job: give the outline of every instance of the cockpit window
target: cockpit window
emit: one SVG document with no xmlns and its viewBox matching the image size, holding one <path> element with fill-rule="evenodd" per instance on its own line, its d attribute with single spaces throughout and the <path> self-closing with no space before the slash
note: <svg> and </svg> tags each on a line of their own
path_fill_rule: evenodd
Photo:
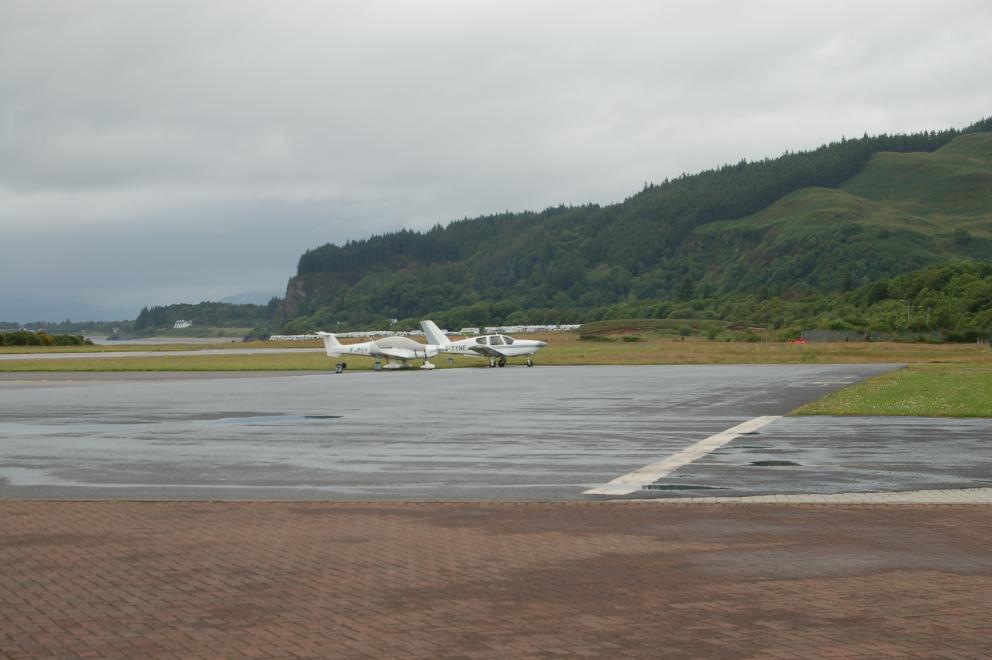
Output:
<svg viewBox="0 0 992 660">
<path fill-rule="evenodd" d="M 514 341 L 512 337 L 506 336 L 502 336 L 503 342 L 507 345 L 512 345 Z"/>
<path fill-rule="evenodd" d="M 498 335 L 494 335 L 490 337 L 490 345 L 496 346 L 501 345 L 503 345 L 503 341 L 501 337 Z"/>
<path fill-rule="evenodd" d="M 482 345 L 487 345 L 488 343 L 488 337 L 482 336 L 484 337 L 479 337 L 476 339 L 476 343 Z"/>
</svg>

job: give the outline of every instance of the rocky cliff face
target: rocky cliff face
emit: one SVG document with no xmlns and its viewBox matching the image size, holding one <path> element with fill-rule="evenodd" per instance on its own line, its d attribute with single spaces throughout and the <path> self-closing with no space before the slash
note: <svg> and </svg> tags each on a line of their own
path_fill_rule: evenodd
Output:
<svg viewBox="0 0 992 660">
<path fill-rule="evenodd" d="M 280 311 L 287 318 L 292 318 L 311 311 L 312 307 L 321 301 L 325 302 L 331 299 L 344 288 L 352 286 L 360 280 L 360 274 L 356 272 L 325 272 L 293 276 L 288 283 L 285 297 L 281 304 Z"/>
</svg>

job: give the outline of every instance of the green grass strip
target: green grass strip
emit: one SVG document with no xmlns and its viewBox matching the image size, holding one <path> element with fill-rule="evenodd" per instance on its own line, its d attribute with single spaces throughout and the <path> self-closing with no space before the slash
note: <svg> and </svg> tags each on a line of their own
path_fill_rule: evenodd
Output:
<svg viewBox="0 0 992 660">
<path fill-rule="evenodd" d="M 992 417 L 992 367 L 984 365 L 946 364 L 921 364 L 885 374 L 838 391 L 794 411 L 793 415 L 883 416 L 962 417 Z"/>
</svg>

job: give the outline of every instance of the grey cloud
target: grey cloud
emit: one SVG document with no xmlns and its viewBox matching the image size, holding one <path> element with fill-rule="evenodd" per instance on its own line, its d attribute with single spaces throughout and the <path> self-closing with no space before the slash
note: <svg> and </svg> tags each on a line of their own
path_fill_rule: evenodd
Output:
<svg viewBox="0 0 992 660">
<path fill-rule="evenodd" d="M 93 290 L 118 290 L 129 299 L 173 295 L 166 256 L 146 259 L 143 277 L 126 287 L 92 265 L 97 262 L 129 269 L 128 247 L 146 240 L 208 263 L 217 249 L 212 267 L 186 266 L 198 275 L 183 291 L 227 291 L 227 282 L 280 272 L 276 288 L 291 274 L 299 252 L 308 247 L 406 226 L 418 227 L 488 212 L 542 208 L 559 203 L 614 202 L 639 189 L 640 184 L 741 159 L 771 156 L 849 135 L 961 126 L 989 113 L 992 91 L 975 74 L 992 56 L 992 10 L 984 2 L 623 2 L 606 4 L 589 2 L 228 2 L 6 2 L 0 10 L 0 232 L 23 243 L 0 246 L 0 280 L 27 250 L 60 250 L 83 299 Z M 196 237 L 217 234 L 213 247 L 196 244 Z M 264 256 L 273 244 L 285 252 Z"/>
</svg>

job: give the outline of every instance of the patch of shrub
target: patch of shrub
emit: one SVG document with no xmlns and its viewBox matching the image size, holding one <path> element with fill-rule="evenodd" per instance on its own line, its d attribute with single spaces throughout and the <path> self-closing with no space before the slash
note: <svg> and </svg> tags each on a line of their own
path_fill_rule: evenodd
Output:
<svg viewBox="0 0 992 660">
<path fill-rule="evenodd" d="M 20 330 L 12 332 L 0 332 L 0 346 L 72 346 L 93 345 L 92 341 L 81 336 L 64 334 L 54 335 L 41 331 L 37 332 L 25 330 Z"/>
<path fill-rule="evenodd" d="M 580 334 L 579 339 L 581 341 L 606 342 L 611 342 L 615 340 L 613 338 L 601 335 L 585 334 Z"/>
</svg>

